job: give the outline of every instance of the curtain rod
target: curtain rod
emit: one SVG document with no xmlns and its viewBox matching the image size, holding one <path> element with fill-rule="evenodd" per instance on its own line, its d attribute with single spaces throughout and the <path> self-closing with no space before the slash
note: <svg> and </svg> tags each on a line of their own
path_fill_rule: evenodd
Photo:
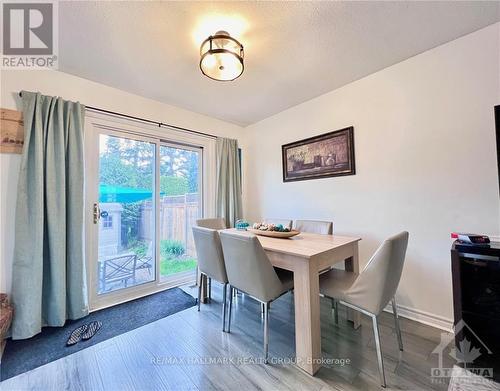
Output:
<svg viewBox="0 0 500 391">
<path fill-rule="evenodd" d="M 129 115 L 117 112 L 99 108 L 91 106 L 86 106 L 85 104 L 85 108 L 89 110 L 117 116 L 121 117 L 140 121 L 152 124 L 158 125 L 158 127 L 165 127 L 187 132 L 198 135 L 211 138 L 218 138 L 215 135 L 194 130 L 165 123 L 143 118 Z M 22 97 L 22 92 L 19 92 L 19 96 Z"/>
</svg>

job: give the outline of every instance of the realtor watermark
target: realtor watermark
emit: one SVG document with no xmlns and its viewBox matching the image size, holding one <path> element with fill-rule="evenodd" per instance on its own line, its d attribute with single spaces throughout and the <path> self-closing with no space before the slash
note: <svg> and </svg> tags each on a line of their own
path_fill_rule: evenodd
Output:
<svg viewBox="0 0 500 391">
<path fill-rule="evenodd" d="M 193 357 L 171 356 L 159 356 L 151 358 L 151 364 L 160 366 L 169 365 L 234 365 L 238 366 L 243 365 L 261 365 L 265 363 L 264 357 L 242 356 L 233 357 L 229 356 L 197 356 Z M 313 363 L 329 367 L 338 366 L 343 367 L 351 364 L 351 360 L 348 358 L 338 358 L 328 357 L 313 359 L 303 359 L 291 357 L 269 357 L 268 362 L 274 365 L 288 365 L 304 363 L 312 364 Z"/>
<path fill-rule="evenodd" d="M 442 333 L 440 343 L 431 353 L 438 355 L 438 367 L 431 369 L 431 381 L 434 383 L 446 383 L 451 377 L 460 379 L 461 384 L 473 383 L 476 384 L 482 381 L 486 383 L 493 377 L 493 368 L 487 367 L 479 367 L 473 363 L 481 356 L 493 354 L 492 352 L 474 331 L 462 320 L 456 323 L 452 334 L 448 333 Z M 462 365 L 463 367 L 454 366 L 453 368 L 446 367 L 443 362 L 446 354 L 454 360 L 456 364 Z"/>
<path fill-rule="evenodd" d="M 2 48 L 1 69 L 57 69 L 58 51 L 58 1 L 4 1 L 1 8 L 2 32 Z"/>
</svg>

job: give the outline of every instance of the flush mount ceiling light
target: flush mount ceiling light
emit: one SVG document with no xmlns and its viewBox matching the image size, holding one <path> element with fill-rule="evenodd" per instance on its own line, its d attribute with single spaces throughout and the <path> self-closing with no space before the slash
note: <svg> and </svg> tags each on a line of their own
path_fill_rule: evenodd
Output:
<svg viewBox="0 0 500 391">
<path fill-rule="evenodd" d="M 231 81 L 236 79 L 243 73 L 244 67 L 244 63 L 243 59 L 244 55 L 243 45 L 225 31 L 219 31 L 214 35 L 209 37 L 201 44 L 200 51 L 200 68 L 203 74 L 212 79 L 220 81 Z"/>
</svg>

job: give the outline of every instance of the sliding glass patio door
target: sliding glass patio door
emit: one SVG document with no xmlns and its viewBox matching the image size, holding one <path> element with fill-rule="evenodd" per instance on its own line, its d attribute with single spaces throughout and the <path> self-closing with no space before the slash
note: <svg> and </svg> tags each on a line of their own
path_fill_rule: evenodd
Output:
<svg viewBox="0 0 500 391">
<path fill-rule="evenodd" d="M 93 135 L 95 152 L 90 154 L 96 158 L 87 168 L 87 196 L 94 200 L 92 207 L 92 220 L 87 233 L 89 241 L 87 260 L 91 308 L 99 308 L 125 301 L 164 289 L 168 287 L 195 280 L 197 261 L 191 228 L 202 215 L 203 209 L 202 179 L 203 173 L 203 149 L 194 145 L 176 144 L 174 140 L 170 141 L 114 129 L 95 129 L 97 133 Z"/>
</svg>

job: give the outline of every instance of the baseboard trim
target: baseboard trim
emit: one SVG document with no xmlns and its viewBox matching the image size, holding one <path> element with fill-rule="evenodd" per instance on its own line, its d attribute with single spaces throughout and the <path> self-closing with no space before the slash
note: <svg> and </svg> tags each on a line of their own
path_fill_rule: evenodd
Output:
<svg viewBox="0 0 500 391">
<path fill-rule="evenodd" d="M 427 325 L 449 332 L 453 332 L 453 320 L 448 318 L 442 317 L 428 312 L 415 309 L 404 306 L 398 304 L 397 307 L 398 315 L 401 317 L 416 321 L 423 324 Z M 387 306 L 384 311 L 392 313 L 392 306 Z"/>
</svg>

